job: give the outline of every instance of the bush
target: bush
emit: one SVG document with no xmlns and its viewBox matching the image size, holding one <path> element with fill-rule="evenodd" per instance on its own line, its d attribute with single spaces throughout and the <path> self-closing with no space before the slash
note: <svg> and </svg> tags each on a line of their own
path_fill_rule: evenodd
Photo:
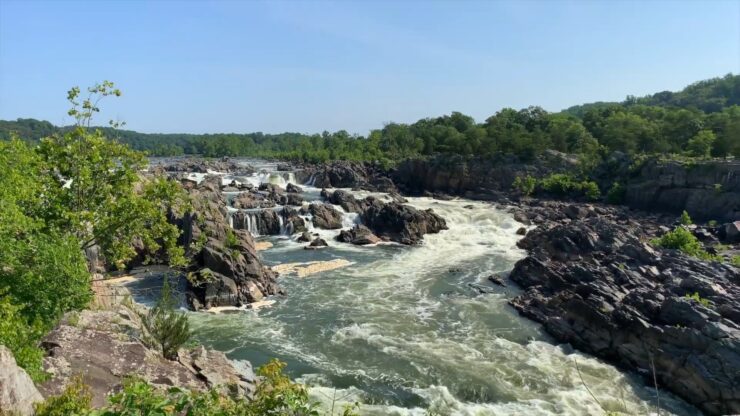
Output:
<svg viewBox="0 0 740 416">
<path fill-rule="evenodd" d="M 662 237 L 652 240 L 652 243 L 657 246 L 665 248 L 678 250 L 688 255 L 696 257 L 705 260 L 717 260 L 717 257 L 706 252 L 697 238 L 689 231 L 683 227 L 677 227 L 676 229 L 663 235 Z"/>
<path fill-rule="evenodd" d="M 685 297 L 687 299 L 693 300 L 699 303 L 703 306 L 708 308 L 712 305 L 711 304 L 709 300 L 701 297 L 698 292 L 694 292 L 693 294 L 686 294 Z"/>
<path fill-rule="evenodd" d="M 681 215 L 679 219 L 679 223 L 683 225 L 689 225 L 693 224 L 693 222 L 689 215 L 687 211 L 684 210 Z"/>
<path fill-rule="evenodd" d="M 172 360 L 176 359 L 179 348 L 189 340 L 191 335 L 187 318 L 184 314 L 176 310 L 176 302 L 173 297 L 168 278 L 165 276 L 160 298 L 155 306 L 150 310 L 143 320 L 145 326 L 153 339 L 151 343 L 160 348 L 165 357 Z"/>
<path fill-rule="evenodd" d="M 606 201 L 611 204 L 615 204 L 616 205 L 621 204 L 624 202 L 626 195 L 626 188 L 622 184 L 618 182 L 614 182 L 612 186 L 607 193 L 606 197 Z"/>
<path fill-rule="evenodd" d="M 51 396 L 44 401 L 36 405 L 36 416 L 81 416 L 88 415 L 91 410 L 92 395 L 88 386 L 83 383 L 81 376 L 75 376 L 61 394 L 57 396 Z"/>
<path fill-rule="evenodd" d="M 172 388 L 165 390 L 158 389 L 140 378 L 129 378 L 124 380 L 122 391 L 107 398 L 109 403 L 105 408 L 90 410 L 91 395 L 88 389 L 78 377 L 60 396 L 53 396 L 37 406 L 37 416 L 142 416 L 146 415 L 175 416 L 185 415 L 192 416 L 263 416 L 267 415 L 284 416 L 318 416 L 323 413 L 318 411 L 316 404 L 310 402 L 306 388 L 302 385 L 292 381 L 282 372 L 286 364 L 274 359 L 257 370 L 257 374 L 261 380 L 251 400 L 241 397 L 230 397 L 213 390 L 202 392 Z M 356 405 L 344 408 L 341 416 L 356 416 Z"/>
<path fill-rule="evenodd" d="M 601 196 L 600 190 L 598 186 L 595 182 L 591 181 L 585 181 L 580 183 L 580 188 L 588 200 L 594 201 L 598 200 Z"/>
<path fill-rule="evenodd" d="M 588 199 L 594 201 L 599 199 L 601 195 L 600 190 L 595 182 L 591 181 L 579 181 L 572 176 L 567 174 L 552 174 L 542 179 L 539 183 L 540 188 L 546 192 L 556 195 L 567 196 L 584 196 Z"/>
<path fill-rule="evenodd" d="M 537 183 L 537 180 L 533 177 L 529 175 L 523 177 L 519 176 L 516 177 L 512 185 L 514 189 L 523 195 L 527 196 L 531 195 L 534 191 Z"/>
</svg>

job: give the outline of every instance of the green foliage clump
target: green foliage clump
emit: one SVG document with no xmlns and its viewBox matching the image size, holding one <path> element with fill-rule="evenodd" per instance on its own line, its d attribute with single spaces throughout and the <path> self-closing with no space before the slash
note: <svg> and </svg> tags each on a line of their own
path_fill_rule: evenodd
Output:
<svg viewBox="0 0 740 416">
<path fill-rule="evenodd" d="M 679 223 L 683 225 L 689 225 L 693 224 L 693 222 L 687 211 L 684 210 L 679 218 Z"/>
<path fill-rule="evenodd" d="M 163 390 L 157 389 L 145 381 L 138 378 L 129 378 L 124 380 L 122 390 L 108 398 L 109 404 L 101 409 L 91 409 L 89 389 L 77 378 L 61 395 L 50 397 L 37 407 L 37 415 L 44 416 L 74 415 L 79 416 L 141 416 L 145 415 L 176 416 L 264 416 L 268 415 L 283 416 L 319 416 L 325 413 L 319 411 L 316 404 L 311 402 L 305 387 L 292 381 L 282 372 L 286 364 L 274 359 L 257 370 L 260 381 L 251 400 L 241 397 L 232 397 L 213 390 L 204 392 L 188 391 L 178 388 Z M 357 416 L 356 406 L 346 406 L 341 416 Z"/>
<path fill-rule="evenodd" d="M 687 153 L 691 156 L 701 158 L 706 158 L 710 157 L 713 145 L 716 140 L 715 134 L 710 130 L 701 130 L 687 142 Z"/>
<path fill-rule="evenodd" d="M 706 252 L 697 238 L 688 230 L 681 226 L 663 235 L 662 237 L 652 240 L 652 243 L 657 246 L 664 248 L 678 250 L 688 255 L 705 260 L 717 260 L 717 257 Z"/>
<path fill-rule="evenodd" d="M 0 345 L 4 345 L 11 350 L 18 365 L 26 370 L 33 380 L 39 382 L 45 379 L 46 375 L 41 368 L 42 361 L 44 354 L 37 344 L 43 335 L 45 327 L 40 320 L 30 320 L 22 314 L 23 307 L 13 302 L 10 296 L 0 290 Z"/>
<path fill-rule="evenodd" d="M 740 267 L 740 255 L 734 255 L 731 259 L 731 264 L 737 267 Z"/>
<path fill-rule="evenodd" d="M 536 178 L 529 175 L 524 176 L 517 176 L 513 182 L 512 187 L 521 194 L 527 196 L 531 195 L 535 190 L 537 182 Z"/>
<path fill-rule="evenodd" d="M 694 292 L 693 294 L 686 294 L 685 297 L 687 299 L 693 300 L 699 303 L 703 306 L 708 308 L 711 306 L 711 302 L 707 299 L 701 297 L 698 292 Z"/>
<path fill-rule="evenodd" d="M 597 184 L 592 181 L 579 181 L 571 175 L 558 173 L 550 175 L 540 180 L 539 187 L 544 191 L 551 194 L 563 196 L 584 196 L 590 200 L 598 200 L 601 194 Z"/>
<path fill-rule="evenodd" d="M 185 344 L 191 337 L 191 333 L 186 315 L 176 310 L 176 300 L 172 295 L 172 291 L 169 283 L 169 279 L 165 277 L 161 292 L 160 298 L 155 306 L 149 310 L 147 315 L 143 317 L 143 322 L 152 338 L 151 343 L 155 344 L 162 352 L 165 357 L 172 360 L 176 359 L 179 348 Z"/>
<path fill-rule="evenodd" d="M 622 184 L 618 182 L 614 182 L 612 186 L 607 193 L 606 200 L 608 203 L 617 205 L 623 203 L 625 199 L 626 195 L 626 188 Z"/>
<path fill-rule="evenodd" d="M 43 402 L 36 405 L 36 416 L 84 416 L 90 413 L 91 407 L 92 395 L 88 386 L 83 381 L 81 376 L 75 376 L 60 395 L 49 397 Z"/>
</svg>

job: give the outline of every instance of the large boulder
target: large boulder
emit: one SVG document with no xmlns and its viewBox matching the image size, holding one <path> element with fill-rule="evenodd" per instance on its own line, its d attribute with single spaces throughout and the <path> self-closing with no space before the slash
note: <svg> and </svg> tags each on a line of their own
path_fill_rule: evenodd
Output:
<svg viewBox="0 0 740 416">
<path fill-rule="evenodd" d="M 39 392 L 28 374 L 16 364 L 15 358 L 10 350 L 4 346 L 0 344 L 0 413 L 14 415 L 30 416 L 34 414 L 34 403 L 43 401 L 43 398 Z"/>
<path fill-rule="evenodd" d="M 381 239 L 372 233 L 372 231 L 364 225 L 359 224 L 348 230 L 342 230 L 338 236 L 336 237 L 337 241 L 349 243 L 357 245 L 362 245 L 375 244 L 381 241 Z"/>
<path fill-rule="evenodd" d="M 430 209 L 426 210 L 419 210 L 411 206 L 393 202 L 391 203 L 371 203 L 361 214 L 362 222 L 374 233 L 382 239 L 393 241 L 408 245 L 420 244 L 424 234 L 435 233 L 447 229 L 445 220 Z"/>
<path fill-rule="evenodd" d="M 653 369 L 660 385 L 699 407 L 708 414 L 740 414 L 740 270 L 728 264 L 701 261 L 672 250 L 658 250 L 645 243 L 644 226 L 630 221 L 620 224 L 604 218 L 587 218 L 539 228 L 529 232 L 517 245 L 529 251 L 528 257 L 517 262 L 509 278 L 525 290 L 509 302 L 522 314 L 543 323 L 546 330 L 559 341 L 629 368 L 652 375 Z"/>
<path fill-rule="evenodd" d="M 309 213 L 313 216 L 312 222 L 315 227 L 326 229 L 338 229 L 342 228 L 342 213 L 333 208 L 331 205 L 323 204 L 311 204 L 308 209 Z"/>
</svg>

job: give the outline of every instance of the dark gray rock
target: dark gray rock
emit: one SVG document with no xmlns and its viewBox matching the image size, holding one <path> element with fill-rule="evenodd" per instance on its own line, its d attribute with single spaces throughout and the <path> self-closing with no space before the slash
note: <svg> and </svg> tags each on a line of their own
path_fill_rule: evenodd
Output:
<svg viewBox="0 0 740 416">
<path fill-rule="evenodd" d="M 740 270 L 730 265 L 697 260 L 672 250 L 657 250 L 643 242 L 645 226 L 635 222 L 620 224 L 609 218 L 586 218 L 559 225 L 544 226 L 529 232 L 517 245 L 529 251 L 529 256 L 517 263 L 509 278 L 525 290 L 509 302 L 522 314 L 544 324 L 545 329 L 559 341 L 632 369 L 642 371 L 654 367 L 660 385 L 699 407 L 708 414 L 731 414 L 740 412 L 740 283 Z"/>
</svg>

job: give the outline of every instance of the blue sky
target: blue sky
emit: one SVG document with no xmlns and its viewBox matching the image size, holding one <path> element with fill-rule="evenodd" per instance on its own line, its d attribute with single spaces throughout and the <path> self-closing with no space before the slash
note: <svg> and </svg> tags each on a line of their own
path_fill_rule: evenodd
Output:
<svg viewBox="0 0 740 416">
<path fill-rule="evenodd" d="M 89 1 L 85 2 L 0 0 L 0 119 L 31 117 L 68 125 L 66 91 L 73 85 L 87 86 L 104 79 L 115 81 L 125 96 L 105 102 L 99 123 L 112 119 L 126 120 L 126 128 L 147 132 L 315 132 L 343 129 L 362 135 L 388 121 L 406 122 L 459 110 L 481 121 L 502 108 L 539 105 L 553 112 L 581 102 L 623 99 L 627 94 L 640 95 L 665 90 L 677 90 L 694 81 L 740 71 L 740 1 L 667 2 L 589 1 L 385 1 L 293 1 L 271 2 L 243 1 Z"/>
</svg>

